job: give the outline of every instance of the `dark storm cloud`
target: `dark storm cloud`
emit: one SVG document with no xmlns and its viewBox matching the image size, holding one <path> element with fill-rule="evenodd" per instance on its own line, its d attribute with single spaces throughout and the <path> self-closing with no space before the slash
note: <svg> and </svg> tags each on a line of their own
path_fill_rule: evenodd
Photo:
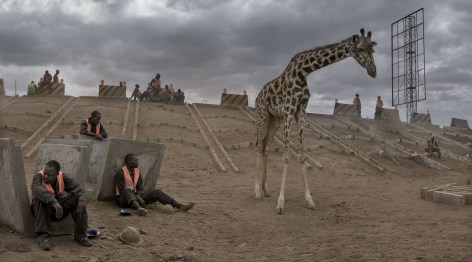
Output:
<svg viewBox="0 0 472 262">
<path fill-rule="evenodd" d="M 372 113 L 376 96 L 381 94 L 386 105 L 390 106 L 391 87 L 390 28 L 391 23 L 420 8 L 425 6 L 427 87 L 432 92 L 425 101 L 419 103 L 419 110 L 445 108 L 443 101 L 465 101 L 472 95 L 467 87 L 471 81 L 471 51 L 470 42 L 472 17 L 468 15 L 472 9 L 471 1 L 381 1 L 373 0 L 351 1 L 220 1 L 214 0 L 184 1 L 108 1 L 7 1 L 0 3 L 0 77 L 5 78 L 8 94 L 13 92 L 13 79 L 17 79 L 22 93 L 30 79 L 38 79 L 46 69 L 60 68 L 67 85 L 67 93 L 75 95 L 95 94 L 99 81 L 103 78 L 108 84 L 126 80 L 131 87 L 135 82 L 144 86 L 159 71 L 165 84 L 172 82 L 176 88 L 184 88 L 190 102 L 206 99 L 212 103 L 218 103 L 221 90 L 227 87 L 232 94 L 248 90 L 252 106 L 255 96 L 265 83 L 280 74 L 296 52 L 340 41 L 359 32 L 360 27 L 373 31 L 373 39 L 378 42 L 375 53 L 378 76 L 374 80 L 351 58 L 315 72 L 309 76 L 308 83 L 312 96 L 308 109 L 323 113 L 332 113 L 334 98 L 350 104 L 355 93 L 360 93 L 367 116 Z M 441 110 L 441 124 L 448 124 L 452 115 L 446 116 Z"/>
</svg>

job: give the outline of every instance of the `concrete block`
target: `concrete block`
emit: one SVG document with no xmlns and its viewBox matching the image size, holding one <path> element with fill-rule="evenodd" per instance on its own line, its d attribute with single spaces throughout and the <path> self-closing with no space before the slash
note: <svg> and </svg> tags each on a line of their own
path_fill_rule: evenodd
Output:
<svg viewBox="0 0 472 262">
<path fill-rule="evenodd" d="M 81 185 L 85 190 L 85 183 L 87 176 L 89 167 L 89 163 L 91 154 L 91 147 L 89 146 L 72 145 L 44 143 L 39 146 L 38 157 L 36 165 L 36 170 L 41 170 L 48 160 L 55 160 L 60 163 L 62 172 L 67 175 L 71 177 Z"/>
<path fill-rule="evenodd" d="M 49 143 L 59 143 L 69 145 L 79 145 L 92 147 L 91 148 L 90 156 L 88 166 L 88 172 L 86 172 L 85 189 L 87 194 L 87 198 L 96 200 L 96 198 L 91 196 L 93 189 L 97 183 L 97 179 L 99 175 L 103 173 L 104 168 L 105 164 L 104 162 L 108 153 L 109 143 L 110 145 L 110 139 L 106 139 L 102 141 L 86 136 L 80 136 L 80 139 L 51 139 L 45 140 Z"/>
<path fill-rule="evenodd" d="M 64 139 L 49 139 L 45 142 L 50 143 L 81 146 L 91 146 L 90 159 L 88 163 L 88 174 L 85 180 L 85 185 L 86 195 L 88 199 L 97 200 L 114 200 L 115 192 L 114 176 L 117 170 L 123 166 L 124 158 L 127 153 L 135 153 L 139 159 L 139 168 L 145 184 L 145 190 L 150 190 L 155 188 L 156 186 L 165 150 L 165 145 L 161 144 L 141 141 L 136 141 L 123 139 L 111 138 L 101 141 L 94 139 L 88 139 L 84 136 L 80 137 L 88 140 Z"/>
<path fill-rule="evenodd" d="M 15 145 L 12 139 L 6 138 L 0 138 L 0 182 L 0 211 L 0 222 L 9 226 L 14 230 L 25 235 L 25 236 L 32 237 L 35 235 L 34 230 L 34 220 L 30 210 L 30 202 L 26 182 L 22 156 L 20 147 Z"/>
<path fill-rule="evenodd" d="M 452 205 L 463 206 L 467 203 L 466 202 L 465 196 L 448 192 L 442 191 L 434 191 L 433 194 L 433 202 L 444 203 Z"/>
<path fill-rule="evenodd" d="M 339 116 L 358 117 L 359 117 L 356 107 L 354 105 L 350 104 L 335 103 L 334 111 L 333 114 Z"/>
<path fill-rule="evenodd" d="M 454 190 L 456 189 L 450 190 L 448 188 L 447 192 L 450 193 L 461 195 L 465 197 L 466 204 L 472 204 L 472 192 L 470 191 Z"/>
<path fill-rule="evenodd" d="M 113 200 L 115 197 L 115 188 L 114 177 L 118 169 L 123 166 L 125 154 L 132 153 L 137 154 L 139 161 L 139 167 L 145 187 L 145 192 L 155 188 L 156 186 L 165 150 L 165 145 L 161 144 L 129 140 L 123 139 L 111 138 L 109 143 L 108 154 L 102 158 L 102 163 L 104 163 L 104 170 L 97 178 L 97 182 L 92 192 L 92 199 L 99 200 Z"/>
<path fill-rule="evenodd" d="M 424 192 L 424 197 L 425 199 L 430 201 L 433 200 L 433 194 L 435 191 L 439 191 L 443 190 L 444 187 L 442 186 L 438 187 L 437 187 L 426 189 Z"/>
</svg>

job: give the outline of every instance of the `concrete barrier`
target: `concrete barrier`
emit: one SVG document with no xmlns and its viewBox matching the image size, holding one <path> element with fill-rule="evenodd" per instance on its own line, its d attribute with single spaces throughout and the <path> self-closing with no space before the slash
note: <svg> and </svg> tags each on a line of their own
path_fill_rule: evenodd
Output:
<svg viewBox="0 0 472 262">
<path fill-rule="evenodd" d="M 411 123 L 424 124 L 432 124 L 431 119 L 431 118 L 430 114 L 413 113 L 412 117 L 411 118 Z"/>
<path fill-rule="evenodd" d="M 38 88 L 37 93 L 36 95 L 41 96 L 64 96 L 65 94 L 65 84 L 61 83 L 52 83 L 50 88 L 47 85 L 42 87 L 43 88 Z"/>
<path fill-rule="evenodd" d="M 103 85 L 99 85 L 99 97 L 117 97 L 126 98 L 126 86 L 121 86 Z"/>
<path fill-rule="evenodd" d="M 114 138 L 110 138 L 103 141 L 99 141 L 94 139 L 87 139 L 86 136 L 82 136 L 83 140 L 65 139 L 49 139 L 45 141 L 48 143 L 58 143 L 68 145 L 84 145 L 91 144 L 90 159 L 88 163 L 88 171 L 85 179 L 85 188 L 87 198 L 93 200 L 113 200 L 115 196 L 115 191 L 114 176 L 119 168 L 123 167 L 124 158 L 127 153 L 134 153 L 138 156 L 139 162 L 139 166 L 145 187 L 145 191 L 150 190 L 156 187 L 165 150 L 165 145 L 161 144 L 148 142 Z"/>
<path fill-rule="evenodd" d="M 451 121 L 450 127 L 451 125 L 451 127 L 466 128 L 470 128 L 468 124 L 467 120 L 455 118 L 452 118 Z"/>
<path fill-rule="evenodd" d="M 49 160 L 55 160 L 60 163 L 62 172 L 71 177 L 81 185 L 85 190 L 85 183 L 88 171 L 91 153 L 91 144 L 87 145 L 69 145 L 61 143 L 56 144 L 56 143 L 47 142 L 39 146 L 38 157 L 36 165 L 36 170 L 41 170 Z M 88 140 L 83 142 L 89 142 Z"/>
<path fill-rule="evenodd" d="M 3 79 L 4 78 L 0 78 L 0 96 L 5 96 L 4 82 Z"/>
<path fill-rule="evenodd" d="M 62 144 L 69 145 L 90 146 L 90 155 L 88 163 L 87 172 L 84 173 L 85 188 L 87 195 L 88 199 L 91 191 L 97 183 L 97 179 L 99 175 L 103 172 L 104 165 L 103 160 L 108 153 L 110 139 L 106 139 L 103 141 L 99 141 L 93 138 L 86 136 L 80 136 L 81 140 L 73 139 L 50 139 L 46 140 L 46 143 Z"/>
<path fill-rule="evenodd" d="M 243 95 L 231 94 L 223 93 L 221 97 L 221 105 L 234 106 L 248 106 L 248 97 L 247 95 Z"/>
<path fill-rule="evenodd" d="M 0 222 L 9 226 L 17 232 L 29 237 L 33 237 L 35 235 L 34 230 L 34 219 L 31 213 L 29 197 L 26 182 L 22 156 L 20 147 L 15 145 L 12 139 L 6 138 L 2 138 L 0 141 L 0 203 Z"/>
<path fill-rule="evenodd" d="M 97 182 L 93 191 L 92 192 L 92 199 L 101 200 L 111 200 L 115 199 L 115 188 L 114 177 L 116 173 L 123 165 L 125 155 L 129 153 L 135 153 L 139 160 L 139 169 L 145 186 L 144 190 L 148 191 L 155 188 L 156 186 L 165 150 L 165 145 L 161 144 L 144 142 L 122 139 L 111 138 L 109 145 L 108 154 L 103 158 L 104 170 L 97 178 Z"/>
<path fill-rule="evenodd" d="M 400 121 L 399 112 L 397 109 L 391 109 L 383 108 L 381 115 L 381 120 L 389 120 Z"/>
<path fill-rule="evenodd" d="M 333 114 L 339 116 L 360 117 L 359 116 L 356 108 L 354 105 L 350 104 L 335 103 L 334 111 Z"/>
</svg>

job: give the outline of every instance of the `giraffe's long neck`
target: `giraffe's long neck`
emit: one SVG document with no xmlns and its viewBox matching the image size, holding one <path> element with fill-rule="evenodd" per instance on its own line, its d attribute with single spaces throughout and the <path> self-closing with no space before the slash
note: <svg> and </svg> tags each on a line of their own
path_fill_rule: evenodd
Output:
<svg viewBox="0 0 472 262">
<path fill-rule="evenodd" d="M 298 77 L 305 77 L 309 74 L 319 69 L 342 60 L 346 58 L 351 56 L 350 50 L 351 46 L 352 36 L 338 43 L 332 44 L 301 52 L 295 55 L 291 62 L 293 64 L 286 69 L 295 69 Z"/>
</svg>

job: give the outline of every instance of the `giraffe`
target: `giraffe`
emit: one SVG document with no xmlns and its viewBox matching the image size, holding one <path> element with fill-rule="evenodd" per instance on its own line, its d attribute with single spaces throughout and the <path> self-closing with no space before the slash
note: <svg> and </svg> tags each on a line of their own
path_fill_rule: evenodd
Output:
<svg viewBox="0 0 472 262">
<path fill-rule="evenodd" d="M 299 124 L 299 161 L 302 167 L 302 175 L 305 199 L 310 209 L 315 209 L 316 205 L 312 199 L 308 184 L 306 170 L 306 157 L 303 153 L 303 134 L 305 121 L 306 109 L 310 96 L 306 77 L 312 72 L 352 56 L 359 64 L 367 70 L 367 74 L 373 78 L 376 78 L 376 67 L 373 56 L 375 42 L 371 41 L 371 31 L 365 37 L 363 27 L 360 36 L 356 34 L 345 39 L 340 42 L 300 52 L 295 55 L 280 76 L 266 83 L 258 95 L 255 104 L 257 118 L 256 125 L 257 131 L 256 154 L 255 198 L 260 200 L 264 196 L 269 196 L 267 186 L 267 169 L 268 149 L 272 144 L 275 134 L 282 123 L 284 124 L 283 141 L 284 147 L 283 158 L 283 168 L 281 185 L 276 213 L 281 215 L 284 211 L 284 193 L 290 153 L 289 148 L 289 136 L 294 118 Z M 262 183 L 258 183 L 262 172 Z M 261 185 L 263 194 L 261 196 Z"/>
</svg>

